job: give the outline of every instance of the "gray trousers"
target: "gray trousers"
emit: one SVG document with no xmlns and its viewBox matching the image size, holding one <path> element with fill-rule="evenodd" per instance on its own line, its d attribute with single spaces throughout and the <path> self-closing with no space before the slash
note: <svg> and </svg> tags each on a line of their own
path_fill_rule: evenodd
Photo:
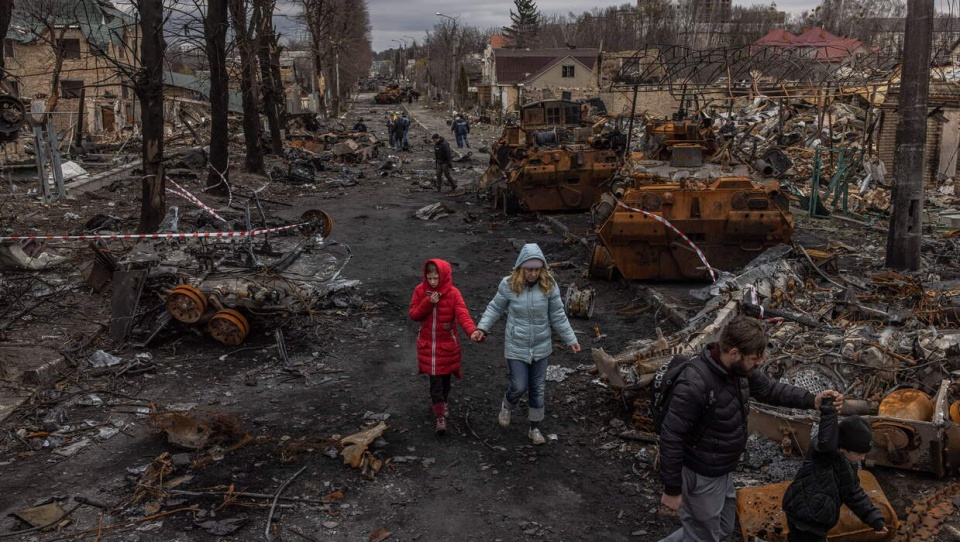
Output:
<svg viewBox="0 0 960 542">
<path fill-rule="evenodd" d="M 709 477 L 700 475 L 684 467 L 682 471 L 682 503 L 679 513 L 682 527 L 659 542 L 718 542 L 730 536 L 734 530 L 736 496 L 732 474 L 716 477 Z"/>
</svg>

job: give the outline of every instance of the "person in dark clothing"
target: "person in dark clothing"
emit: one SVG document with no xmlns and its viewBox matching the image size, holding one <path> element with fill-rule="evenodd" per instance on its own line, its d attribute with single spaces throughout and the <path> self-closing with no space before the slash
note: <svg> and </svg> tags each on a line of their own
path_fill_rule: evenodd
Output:
<svg viewBox="0 0 960 542">
<path fill-rule="evenodd" d="M 352 129 L 353 132 L 366 132 L 368 131 L 363 118 L 359 118 L 355 124 Z"/>
<path fill-rule="evenodd" d="M 738 315 L 723 328 L 718 343 L 709 344 L 698 354 L 689 359 L 674 384 L 660 432 L 659 473 L 664 486 L 661 502 L 667 512 L 679 512 L 682 527 L 661 541 L 671 542 L 715 542 L 730 536 L 734 528 L 736 496 L 732 475 L 746 446 L 750 397 L 772 405 L 807 409 L 818 408 L 825 402 L 842 402 L 842 396 L 832 389 L 815 396 L 804 389 L 772 380 L 757 369 L 762 363 L 767 340 L 762 321 Z"/>
<path fill-rule="evenodd" d="M 458 148 L 469 147 L 468 135 L 470 131 L 469 123 L 463 114 L 459 114 L 453 122 L 451 128 L 456 138 L 456 143 Z"/>
<path fill-rule="evenodd" d="M 431 138 L 434 143 L 434 147 L 436 171 L 436 179 L 435 186 L 437 191 L 441 191 L 444 176 L 454 191 L 457 187 L 457 183 L 453 179 L 451 173 L 451 167 L 453 156 L 453 152 L 448 142 L 438 134 L 433 134 Z"/>
<path fill-rule="evenodd" d="M 839 521 L 841 505 L 846 505 L 866 524 L 871 526 L 877 534 L 885 535 L 888 531 L 881 512 L 872 502 L 860 485 L 858 473 L 860 463 L 872 447 L 872 432 L 868 423 L 860 416 L 851 416 L 838 423 L 838 412 L 833 404 L 827 403 L 820 406 L 819 434 L 813 449 L 804 462 L 784 496 L 783 507 L 787 518 L 789 542 L 827 542 L 827 534 Z"/>
</svg>

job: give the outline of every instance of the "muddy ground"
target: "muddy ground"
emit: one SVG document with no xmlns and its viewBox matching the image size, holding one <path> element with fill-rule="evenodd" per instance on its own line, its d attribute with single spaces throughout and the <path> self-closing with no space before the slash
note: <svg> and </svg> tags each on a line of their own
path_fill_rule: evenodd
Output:
<svg viewBox="0 0 960 542">
<path fill-rule="evenodd" d="M 291 205 L 265 204 L 269 215 L 295 221 L 307 209 L 322 209 L 334 217 L 334 232 L 325 242 L 349 246 L 353 256 L 342 276 L 361 281 L 352 300 L 304 315 L 252 317 L 253 330 L 242 347 L 226 347 L 184 326 L 170 326 L 148 349 L 110 343 L 105 331 L 110 315 L 110 296 L 84 287 L 74 267 L 41 273 L 47 287 L 78 286 L 14 320 L 0 342 L 6 356 L 67 354 L 54 385 L 24 392 L 6 383 L 7 394 L 29 393 L 31 397 L 4 420 L 0 440 L 0 537 L 44 541 L 76 538 L 130 541 L 263 540 L 273 494 L 282 496 L 272 514 L 272 534 L 284 540 L 380 540 L 389 531 L 391 540 L 655 540 L 676 528 L 676 520 L 656 515 L 660 487 L 648 466 L 651 446 L 617 437 L 632 426 L 633 396 L 618 398 L 592 374 L 591 347 L 617 354 L 631 341 L 673 331 L 661 315 L 647 309 L 632 285 L 586 279 L 588 249 L 578 238 L 590 227 L 586 215 L 507 216 L 493 210 L 470 189 L 488 160 L 479 150 L 499 133 L 494 127 L 474 126 L 472 161 L 459 163 L 454 175 L 462 187 L 455 193 L 433 191 L 431 132 L 451 135 L 442 115 L 419 102 L 407 106 L 416 122 L 411 133 L 412 151 L 402 153 L 404 170 L 381 176 L 378 167 L 388 150 L 367 165 L 330 168 L 312 185 L 294 185 L 235 175 L 236 194 L 268 185 L 259 197 Z M 464 345 L 464 379 L 453 384 L 450 431 L 441 438 L 434 434 L 425 377 L 417 375 L 414 345 L 417 326 L 407 319 L 408 303 L 425 259 L 440 257 L 453 263 L 455 281 L 477 320 L 524 242 L 539 242 L 549 260 L 574 264 L 554 271 L 562 286 L 595 287 L 597 302 L 592 319 L 571 319 L 585 351 L 576 356 L 558 345 L 551 362 L 570 370 L 561 381 L 547 384 L 546 446 L 531 446 L 522 417 L 507 430 L 496 425 L 496 413 L 507 379 L 499 332 L 484 343 Z M 227 427 L 254 438 L 238 449 L 178 456 L 162 479 L 170 490 L 164 502 L 136 497 L 144 469 L 163 453 L 184 454 L 147 422 L 146 411 L 186 404 L 233 419 Z M 139 188 L 133 179 L 45 208 L 19 191 L 3 208 L 4 226 L 18 232 L 69 233 L 94 214 L 105 212 L 122 218 L 121 230 L 132 231 L 137 225 Z M 53 498 L 69 510 L 78 496 L 107 505 L 109 514 L 84 505 L 71 514 L 72 523 L 57 533 L 11 534 L 23 524 L 7 514 Z M 342 462 L 332 442 L 383 420 L 389 427 L 371 449 L 385 465 L 371 480 Z M 923 475 L 878 469 L 878 477 L 901 514 L 911 498 L 941 485 Z M 128 359 L 148 352 L 151 369 L 139 374 L 94 376 L 85 360 L 98 348 Z M 68 457 L 32 434 L 59 426 L 73 427 L 70 444 L 86 438 L 89 444 Z M 349 127 L 359 115 L 382 137 L 386 112 L 398 106 L 376 106 L 364 95 L 344 121 Z M 411 216 L 417 209 L 441 201 L 456 213 L 428 222 Z M 698 308 L 683 285 L 655 285 L 693 313 Z M 5 297 L 38 285 L 34 276 L 7 275 Z M 90 256 L 69 243 L 52 245 L 79 265 Z M 742 478 L 769 480 L 765 463 L 754 461 Z M 281 364 L 274 334 L 282 329 L 290 364 Z M 836 225 L 836 232 L 861 240 L 875 234 Z M 8 317 L 27 305 L 20 298 L 10 301 Z M 353 186 L 331 186 L 325 180 L 357 180 Z M 220 209 L 226 201 L 201 197 Z M 101 429 L 114 427 L 121 431 L 108 437 Z M 187 187 L 200 193 L 202 180 Z"/>
</svg>

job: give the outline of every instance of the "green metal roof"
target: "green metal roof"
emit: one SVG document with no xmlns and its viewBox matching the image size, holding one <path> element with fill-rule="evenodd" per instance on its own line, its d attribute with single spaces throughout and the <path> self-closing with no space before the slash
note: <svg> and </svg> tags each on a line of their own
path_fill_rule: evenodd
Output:
<svg viewBox="0 0 960 542">
<path fill-rule="evenodd" d="M 135 24 L 135 18 L 117 8 L 107 0 L 43 0 L 39 2 L 16 2 L 6 37 L 22 43 L 31 43 L 44 35 L 50 26 L 61 28 L 65 26 L 79 28 L 92 45 L 105 50 L 108 45 L 120 46 L 123 42 L 124 28 Z"/>
</svg>

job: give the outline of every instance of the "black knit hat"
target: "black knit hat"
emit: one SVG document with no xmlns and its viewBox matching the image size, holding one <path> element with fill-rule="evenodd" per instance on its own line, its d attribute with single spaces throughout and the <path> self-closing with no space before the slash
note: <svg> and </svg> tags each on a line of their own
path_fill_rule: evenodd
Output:
<svg viewBox="0 0 960 542">
<path fill-rule="evenodd" d="M 873 441 L 871 428 L 867 422 L 859 416 L 848 416 L 839 423 L 839 447 L 843 449 L 857 453 L 867 453 L 871 450 Z"/>
</svg>

